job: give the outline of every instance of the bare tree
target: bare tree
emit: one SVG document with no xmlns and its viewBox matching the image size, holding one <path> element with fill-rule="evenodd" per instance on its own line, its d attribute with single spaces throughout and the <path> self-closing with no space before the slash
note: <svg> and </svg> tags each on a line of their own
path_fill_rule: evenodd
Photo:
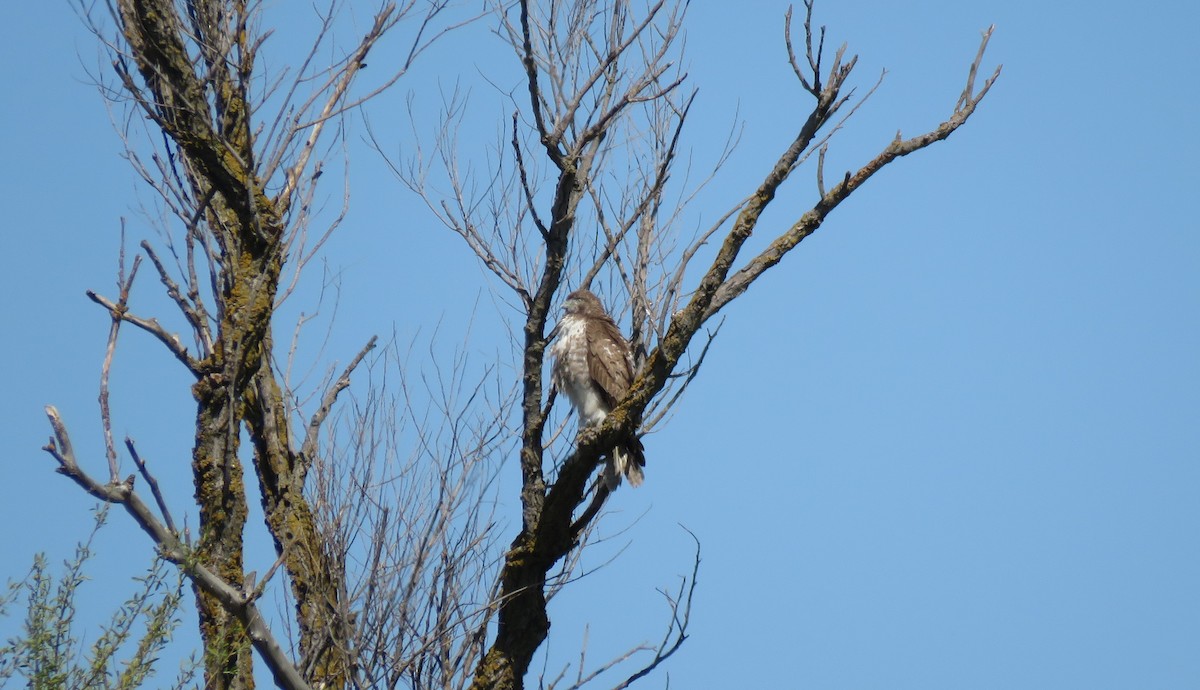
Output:
<svg viewBox="0 0 1200 690">
<path fill-rule="evenodd" d="M 665 193 L 695 91 L 686 91 L 678 65 L 679 39 L 686 4 L 582 0 L 568 4 L 524 1 L 496 6 L 500 26 L 524 70 L 523 99 L 516 99 L 507 165 L 497 165 L 483 193 L 471 187 L 458 171 L 453 132 L 442 137 L 442 158 L 453 193 L 445 200 L 428 191 L 428 168 L 397 166 L 403 178 L 515 296 L 522 315 L 521 529 L 504 556 L 496 634 L 471 686 L 475 688 L 522 688 L 532 657 L 548 634 L 547 595 L 550 572 L 577 549 L 610 494 L 603 484 L 587 487 L 604 453 L 623 437 L 644 432 L 661 421 L 697 373 L 718 326 L 695 346 L 696 336 L 729 304 L 822 224 L 827 215 L 885 165 L 945 138 L 966 122 L 999 75 L 999 68 L 976 89 L 976 76 L 992 29 L 985 32 L 958 103 L 946 121 L 926 133 L 906 140 L 898 135 L 877 156 L 826 189 L 823 168 L 827 141 L 874 90 L 857 101 L 847 83 L 858 60 L 842 47 L 827 56 L 824 29 L 813 29 L 811 2 L 806 2 L 801 51 L 794 49 L 791 12 L 784 21 L 784 42 L 799 86 L 814 99 L 812 110 L 797 122 L 797 133 L 759 184 L 707 229 L 685 238 L 675 224 L 680 208 L 665 203 Z M 608 297 L 627 307 L 634 350 L 645 354 L 631 391 L 599 427 L 583 430 L 575 443 L 558 443 L 547 430 L 556 396 L 543 385 L 544 358 L 553 308 L 565 283 L 587 287 L 597 280 L 605 282 Z M 741 249 L 786 181 L 815 152 L 816 202 L 757 255 L 745 258 Z M 708 262 L 696 284 L 686 282 L 698 261 Z"/>
<path fill-rule="evenodd" d="M 394 164 L 401 178 L 492 272 L 518 312 L 516 377 L 486 366 L 474 374 L 460 352 L 430 379 L 413 373 L 394 341 L 379 354 L 373 338 L 306 403 L 280 364 L 274 329 L 279 307 L 346 210 L 316 229 L 312 201 L 345 113 L 401 77 L 430 42 L 450 29 L 443 0 L 383 4 L 351 48 L 329 64 L 338 2 L 327 7 L 310 50 L 295 71 L 264 72 L 256 58 L 269 42 L 261 4 L 246 0 L 109 0 L 107 19 L 82 4 L 83 18 L 110 53 L 116 78 L 106 95 L 124 106 L 128 157 L 172 219 L 129 265 L 121 253 L 116 299 L 88 293 L 113 320 L 99 390 L 109 472 L 104 482 L 82 469 L 62 417 L 50 406 L 51 453 L 62 472 L 95 498 L 120 505 L 192 583 L 200 616 L 207 688 L 252 688 L 254 649 L 281 688 L 362 687 L 521 688 L 550 627 L 546 602 L 568 581 L 611 492 L 592 480 L 607 448 L 662 424 L 702 366 L 723 309 L 823 223 L 828 214 L 885 165 L 947 137 L 968 120 L 1000 72 L 975 85 L 991 29 L 985 32 L 960 99 L 946 121 L 911 139 L 898 136 L 872 159 L 826 188 L 824 162 L 829 139 L 875 89 L 857 99 L 849 81 L 857 60 L 842 46 L 829 56 L 806 1 L 802 31 L 784 17 L 784 43 L 797 81 L 814 103 L 769 171 L 709 227 L 689 234 L 679 218 L 704 185 L 671 187 L 685 127 L 696 98 L 679 66 L 686 3 L 577 0 L 569 3 L 497 2 L 490 10 L 500 36 L 511 45 L 521 83 L 499 157 L 481 190 L 461 171 L 450 102 L 446 126 L 428 136 L 434 158 Z M 200 522 L 196 538 L 181 528 L 132 440 L 123 447 L 139 472 L 122 479 L 107 394 L 112 356 L 124 323 L 151 334 L 192 374 L 196 412 L 192 467 Z M 556 305 L 566 286 L 601 285 L 608 301 L 626 315 L 640 370 L 630 392 L 599 427 L 565 435 L 567 416 L 543 382 L 545 352 Z M 670 616 L 664 638 L 585 673 L 581 661 L 576 688 L 640 655 L 621 688 L 652 672 L 685 641 L 696 570 L 667 598 Z M 815 202 L 753 257 L 742 248 L 793 173 L 808 161 L 815 179 Z M 249 459 L 278 559 L 262 576 L 245 572 L 244 539 L 248 510 L 245 458 Z M 157 319 L 132 313 L 128 300 L 143 257 L 148 259 L 189 334 L 187 343 Z M 520 525 L 516 537 L 503 548 L 490 498 L 504 456 L 520 461 Z M 370 51 L 406 18 L 406 58 L 361 96 L 353 87 Z M 277 572 L 286 582 L 294 621 L 272 625 L 259 603 Z M 429 183 L 431 159 L 443 168 L 451 193 L 439 195 Z M 360 367 L 368 377 L 365 388 L 336 404 Z M 149 144 L 131 136 L 144 121 Z M 140 475 L 153 499 L 134 489 Z M 283 633 L 294 624 L 295 644 Z"/>
<path fill-rule="evenodd" d="M 104 87 L 110 99 L 127 107 L 121 132 L 135 132 L 145 118 L 151 147 L 127 137 L 127 156 L 176 222 L 161 229 L 167 254 L 147 241 L 140 245 L 191 334 L 189 344 L 158 321 L 131 313 L 127 301 L 142 257 L 126 272 L 122 256 L 119 299 L 88 293 L 113 316 L 101 388 L 101 412 L 107 439 L 108 482 L 96 481 L 79 467 L 62 420 L 48 408 L 55 435 L 48 447 L 62 471 L 98 498 L 123 505 L 168 559 L 184 568 L 195 589 L 205 653 L 205 683 L 215 689 L 253 686 L 250 648 L 257 648 L 281 687 L 344 687 L 357 663 L 350 653 L 354 624 L 347 608 L 344 561 L 323 533 L 306 491 L 307 477 L 320 452 L 320 433 L 339 393 L 348 386 L 351 373 L 375 345 L 372 339 L 331 382 L 306 419 L 300 420 L 295 396 L 282 379 L 274 359 L 273 316 L 307 262 L 341 220 L 340 214 L 319 231 L 312 227 L 312 200 L 331 145 L 338 140 L 342 115 L 371 93 L 354 96 L 351 88 L 373 47 L 404 19 L 411 27 L 407 57 L 375 90 L 400 79 L 418 55 L 445 27 L 433 28 L 446 3 L 383 2 L 354 47 L 329 64 L 324 56 L 333 43 L 339 2 L 331 2 L 319 16 L 317 34 L 301 64 L 293 70 L 266 73 L 256 60 L 271 33 L 262 29 L 263 4 L 245 0 L 111 0 L 103 11 L 86 2 L 79 6 L 85 23 L 108 48 L 117 83 Z M 121 480 L 107 401 L 108 366 L 123 322 L 154 335 L 195 378 L 191 392 L 197 403 L 192 464 L 200 521 L 195 541 L 178 529 L 152 477 L 130 441 L 127 448 L 157 499 L 156 512 L 135 492 L 133 476 Z M 300 661 L 294 662 L 261 617 L 256 604 L 266 583 L 244 573 L 243 537 L 247 515 L 246 481 L 240 434 L 246 433 L 265 517 L 295 604 Z"/>
</svg>

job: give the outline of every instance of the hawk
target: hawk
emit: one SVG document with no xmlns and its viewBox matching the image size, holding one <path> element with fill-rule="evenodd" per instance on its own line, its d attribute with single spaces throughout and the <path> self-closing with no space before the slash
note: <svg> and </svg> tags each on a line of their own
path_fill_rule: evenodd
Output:
<svg viewBox="0 0 1200 690">
<path fill-rule="evenodd" d="M 549 351 L 553 358 L 552 381 L 555 387 L 566 394 L 579 416 L 579 428 L 600 424 L 627 392 L 634 378 L 634 363 L 631 347 L 597 297 L 587 289 L 579 289 L 569 294 L 563 305 L 564 316 L 556 327 L 557 339 Z M 602 476 L 610 491 L 619 486 L 623 474 L 632 486 L 637 487 L 643 482 L 645 461 L 641 442 L 634 437 L 611 451 Z"/>
</svg>

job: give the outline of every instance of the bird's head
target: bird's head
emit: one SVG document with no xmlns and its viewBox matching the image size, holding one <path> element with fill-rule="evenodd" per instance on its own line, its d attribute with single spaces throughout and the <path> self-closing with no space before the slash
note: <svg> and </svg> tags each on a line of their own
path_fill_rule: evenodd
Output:
<svg viewBox="0 0 1200 690">
<path fill-rule="evenodd" d="M 603 308 L 598 298 L 591 292 L 585 288 L 581 288 L 570 293 L 567 297 L 563 304 L 563 311 L 567 314 L 573 314 L 603 312 Z"/>
</svg>

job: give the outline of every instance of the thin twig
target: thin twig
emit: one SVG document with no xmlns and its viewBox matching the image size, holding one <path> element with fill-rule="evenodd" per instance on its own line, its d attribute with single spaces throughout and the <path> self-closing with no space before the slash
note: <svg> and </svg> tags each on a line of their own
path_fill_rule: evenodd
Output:
<svg viewBox="0 0 1200 690">
<path fill-rule="evenodd" d="M 288 168 L 285 185 L 276 198 L 281 214 L 285 213 L 292 201 L 293 194 L 315 149 L 325 125 L 331 117 L 343 109 L 342 100 L 356 74 L 365 64 L 365 59 L 370 50 L 391 24 L 395 21 L 392 17 L 396 9 L 395 2 L 389 2 L 375 16 L 373 25 L 360 42 L 358 47 L 346 60 L 344 69 L 337 79 L 319 115 L 314 121 L 295 127 L 296 131 L 310 129 L 309 134 L 298 155 L 295 164 Z"/>
<path fill-rule="evenodd" d="M 211 351 L 212 338 L 207 319 L 207 315 L 199 299 L 199 293 L 193 288 L 195 303 L 189 302 L 189 296 L 185 296 L 178 284 L 171 276 L 149 242 L 144 240 L 140 245 L 154 265 L 159 275 L 160 281 L 166 289 L 168 295 L 175 303 L 177 307 L 192 327 L 200 353 L 202 357 Z"/>
<path fill-rule="evenodd" d="M 693 568 L 690 578 L 683 577 L 678 593 L 673 597 L 662 591 L 671 612 L 671 622 L 656 651 L 654 659 L 613 689 L 620 690 L 628 687 L 641 678 L 645 677 L 679 650 L 689 637 L 688 631 L 695 590 L 697 585 L 699 568 L 702 560 L 700 541 L 692 531 L 680 525 L 691 536 L 696 546 Z"/>
<path fill-rule="evenodd" d="M 377 341 L 377 336 L 372 336 L 367 343 L 347 366 L 341 375 L 329 388 L 325 393 L 317 410 L 313 415 L 309 422 L 305 438 L 300 451 L 301 461 L 310 465 L 316 455 L 320 430 L 341 391 L 350 386 L 350 376 L 368 353 L 375 348 Z"/>
<path fill-rule="evenodd" d="M 150 472 L 146 464 L 136 449 L 134 441 L 131 437 L 126 437 L 125 442 L 126 447 L 138 470 L 150 488 L 154 499 L 169 531 L 175 536 L 179 534 L 160 488 L 158 481 Z"/>
</svg>

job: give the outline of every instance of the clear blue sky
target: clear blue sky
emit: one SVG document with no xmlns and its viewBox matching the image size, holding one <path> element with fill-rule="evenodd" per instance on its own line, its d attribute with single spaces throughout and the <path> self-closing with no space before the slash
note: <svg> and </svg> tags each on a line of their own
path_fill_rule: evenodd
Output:
<svg viewBox="0 0 1200 690">
<path fill-rule="evenodd" d="M 998 25 L 984 66 L 1004 62 L 1004 75 L 972 121 L 947 141 L 887 168 L 832 216 L 823 228 L 735 305 L 702 374 L 669 426 L 649 439 L 646 486 L 616 494 L 605 531 L 627 530 L 585 560 L 595 566 L 627 543 L 621 556 L 555 600 L 551 667 L 573 660 L 586 622 L 594 662 L 658 634 L 665 610 L 656 591 L 690 569 L 691 529 L 704 547 L 691 639 L 666 667 L 673 688 L 1200 688 L 1200 229 L 1195 208 L 1200 10 L 1186 4 L 920 0 L 909 3 L 819 1 L 816 20 L 859 55 L 858 82 L 865 91 L 884 67 L 890 75 L 860 117 L 834 141 L 832 167 L 860 165 L 901 129 L 906 136 L 933 127 L 950 113 L 984 26 Z M 4 576 L 19 576 L 36 550 L 62 560 L 87 529 L 91 500 L 51 470 L 42 405 L 58 405 L 92 469 L 104 468 L 94 399 L 108 318 L 83 296 L 86 288 L 112 293 L 120 217 L 127 216 L 131 244 L 154 233 L 138 211 L 139 190 L 87 71 L 97 65 L 98 49 L 64 2 L 7 4 L 0 10 L 4 228 L 0 235 L 0 280 L 11 301 L 0 351 L 8 393 L 0 398 L 0 428 L 11 487 L 0 509 Z M 343 275 L 340 311 L 328 357 L 344 360 L 372 333 L 462 332 L 487 277 L 357 139 L 351 157 L 354 210 L 324 256 Z M 792 135 L 804 110 L 780 41 L 784 2 L 694 3 L 687 26 L 690 74 L 701 95 L 685 147 L 707 162 L 737 116 L 746 126 L 741 146 L 702 205 L 710 215 L 745 196 Z M 186 378 L 159 348 L 130 330 L 117 361 L 113 390 L 118 432 L 137 438 L 178 506 L 191 500 L 187 450 L 192 421 Z M 371 105 L 371 121 L 399 145 L 409 135 L 402 103 L 411 88 L 424 108 L 436 108 L 435 85 L 470 87 L 476 112 L 467 135 L 487 141 L 507 115 L 479 73 L 515 84 L 518 66 L 477 27 L 440 45 L 395 92 Z M 113 515 L 91 595 L 97 611 L 112 611 L 128 588 L 121 579 L 148 560 L 149 544 L 121 515 Z M 813 201 L 812 178 L 801 171 L 763 227 L 764 235 Z M 148 271 L 133 302 L 149 313 L 166 311 Z M 484 354 L 505 347 L 501 331 L 479 327 L 470 348 Z M 247 566 L 264 570 L 274 557 L 262 553 Z M 502 509 L 516 528 L 516 499 Z"/>
</svg>

